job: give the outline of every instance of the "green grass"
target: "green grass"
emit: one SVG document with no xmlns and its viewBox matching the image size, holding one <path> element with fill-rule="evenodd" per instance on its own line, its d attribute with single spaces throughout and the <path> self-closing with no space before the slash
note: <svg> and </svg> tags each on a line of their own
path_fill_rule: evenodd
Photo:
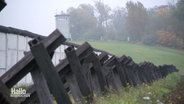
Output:
<svg viewBox="0 0 184 104">
<path fill-rule="evenodd" d="M 178 50 L 162 47 L 156 46 L 152 47 L 143 45 L 137 45 L 128 43 L 120 42 L 101 42 L 97 41 L 99 42 L 89 42 L 92 46 L 93 47 L 103 50 L 107 51 L 118 56 L 126 55 L 127 56 L 131 56 L 135 62 L 140 63 L 138 62 L 148 61 L 152 62 L 157 65 L 168 64 L 172 64 L 174 65 L 180 70 L 179 73 L 172 74 L 167 76 L 166 78 L 159 80 L 155 82 L 150 86 L 144 85 L 140 85 L 135 88 L 130 87 L 126 88 L 122 88 L 121 94 L 119 95 L 116 94 L 112 92 L 106 96 L 96 98 L 95 103 L 93 104 L 158 104 L 159 101 L 164 102 L 167 93 L 174 89 L 178 81 L 179 81 L 180 75 L 184 75 L 184 51 Z M 144 100 L 143 97 L 148 97 L 151 99 L 147 100 Z M 74 42 L 80 44 L 84 42 L 79 41 L 81 42 Z"/>
<path fill-rule="evenodd" d="M 166 64 L 172 64 L 174 65 L 184 73 L 184 51 L 171 49 L 169 48 L 154 46 L 156 47 L 152 47 L 144 45 L 137 45 L 128 43 L 120 42 L 89 42 L 92 47 L 99 49 L 104 50 L 110 53 L 114 54 L 118 56 L 127 55 L 127 56 L 131 56 L 135 62 L 140 63 L 138 62 L 148 61 L 152 62 L 157 65 Z M 80 44 L 84 42 L 79 41 L 81 42 L 75 42 L 78 43 Z"/>
<path fill-rule="evenodd" d="M 130 86 L 127 88 L 122 88 L 120 95 L 118 95 L 115 93 L 114 92 L 110 93 L 104 97 L 100 97 L 95 100 L 94 104 L 161 104 L 161 102 L 164 103 L 166 98 L 165 94 L 166 94 L 172 90 L 175 86 L 178 80 L 179 80 L 179 76 L 178 78 L 176 73 L 171 75 L 170 75 L 165 79 L 160 79 L 159 81 L 155 81 L 151 86 L 145 85 L 146 84 L 139 85 L 136 87 L 130 87 Z M 149 97 L 149 99 L 144 99 L 145 97 Z M 168 83 L 169 82 L 171 83 Z"/>
</svg>

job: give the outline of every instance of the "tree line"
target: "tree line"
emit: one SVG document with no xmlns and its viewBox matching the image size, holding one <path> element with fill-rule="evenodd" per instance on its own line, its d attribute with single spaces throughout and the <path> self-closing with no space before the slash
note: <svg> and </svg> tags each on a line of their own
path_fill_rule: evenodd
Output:
<svg viewBox="0 0 184 104">
<path fill-rule="evenodd" d="M 148 9 L 144 7 L 144 5 L 140 2 L 134 2 L 130 1 L 126 3 L 126 8 L 120 7 L 115 9 L 111 9 L 108 5 L 104 4 L 103 2 L 97 1 L 94 6 L 90 4 L 82 4 L 75 8 L 72 7 L 68 8 L 67 12 L 70 16 L 70 31 L 72 35 L 72 40 L 110 40 L 127 41 L 135 43 L 141 43 L 149 45 L 160 45 L 168 47 L 177 48 L 184 48 L 184 12 L 184 0 L 178 0 L 177 4 L 168 5 L 164 5 Z"/>
</svg>

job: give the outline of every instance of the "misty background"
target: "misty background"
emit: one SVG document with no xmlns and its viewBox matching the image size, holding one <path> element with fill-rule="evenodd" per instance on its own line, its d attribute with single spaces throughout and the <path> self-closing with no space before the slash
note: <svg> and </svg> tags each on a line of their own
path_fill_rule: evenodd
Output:
<svg viewBox="0 0 184 104">
<path fill-rule="evenodd" d="M 28 30 L 33 32 L 45 35 L 47 35 L 55 29 L 55 20 L 54 16 L 56 13 L 60 13 L 62 11 L 66 12 L 68 8 L 73 7 L 77 7 L 81 4 L 89 4 L 94 5 L 95 1 L 98 1 L 96 0 L 5 0 L 7 4 L 7 6 L 1 11 L 0 16 L 0 25 L 15 27 L 22 29 Z M 108 5 L 112 8 L 121 7 L 125 7 L 125 5 L 128 0 L 103 0 L 104 3 Z M 153 7 L 157 5 L 163 5 L 168 3 L 168 0 L 155 0 L 150 2 L 150 0 L 138 0 L 140 1 L 147 7 Z M 132 0 L 135 1 L 137 0 Z"/>
<path fill-rule="evenodd" d="M 126 0 L 79 0 L 69 0 L 65 1 L 57 0 L 48 1 L 40 0 L 36 1 L 36 0 L 29 1 L 21 0 L 6 0 L 7 6 L 1 11 L 0 18 L 0 25 L 9 26 L 17 28 L 23 29 L 43 35 L 49 35 L 55 28 L 55 20 L 54 15 L 59 14 L 63 11 L 70 15 L 70 31 L 72 35 L 72 40 L 105 40 L 126 41 L 134 43 L 138 43 L 150 45 L 160 45 L 173 48 L 178 48 L 182 49 L 184 45 L 184 37 L 183 33 L 184 29 L 183 12 L 183 4 L 184 0 L 156 0 L 152 1 L 146 0 L 134 0 L 130 1 Z"/>
</svg>

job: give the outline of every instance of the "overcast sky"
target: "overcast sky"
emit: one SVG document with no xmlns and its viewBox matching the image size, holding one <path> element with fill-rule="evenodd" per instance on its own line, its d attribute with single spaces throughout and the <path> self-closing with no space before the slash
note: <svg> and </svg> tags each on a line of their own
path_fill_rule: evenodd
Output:
<svg viewBox="0 0 184 104">
<path fill-rule="evenodd" d="M 62 10 L 65 11 L 70 7 L 76 7 L 80 4 L 84 3 L 91 4 L 93 5 L 95 0 L 5 0 L 7 4 L 7 5 L 0 13 L 0 25 L 8 26 L 27 30 L 36 33 L 41 34 L 46 36 L 50 34 L 55 28 L 55 20 L 54 15 Z M 171 0 L 138 0 L 138 1 L 139 1 L 142 2 L 145 7 L 150 8 L 156 6 L 168 4 L 169 1 L 173 1 Z M 125 7 L 126 2 L 130 0 L 102 0 L 104 3 L 109 5 L 112 9 L 118 7 Z M 136 2 L 137 0 L 133 0 L 131 0 Z"/>
</svg>

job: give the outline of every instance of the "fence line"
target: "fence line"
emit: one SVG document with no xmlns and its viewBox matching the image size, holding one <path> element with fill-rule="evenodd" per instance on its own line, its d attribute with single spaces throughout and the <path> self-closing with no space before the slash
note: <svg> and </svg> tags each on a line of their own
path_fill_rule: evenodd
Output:
<svg viewBox="0 0 184 104">
<path fill-rule="evenodd" d="M 149 84 L 155 82 L 153 81 L 166 77 L 170 73 L 179 71 L 174 65 L 163 65 L 157 66 L 150 62 L 144 62 L 139 64 L 135 63 L 131 57 L 123 55 L 122 57 L 118 57 L 114 55 L 104 51 L 92 48 L 89 43 L 85 42 L 85 43 L 81 45 L 77 45 L 73 43 L 67 42 L 65 38 L 57 29 L 47 37 L 43 37 L 37 38 L 29 42 L 30 47 L 31 51 L 26 53 L 24 57 L 11 68 L 1 76 L 0 83 L 0 104 L 24 104 L 33 103 L 36 101 L 42 104 L 53 104 L 54 99 L 58 104 L 71 104 L 71 101 L 69 97 L 67 92 L 71 92 L 72 95 L 76 103 L 80 104 L 93 102 L 94 93 L 98 96 L 105 95 L 109 88 L 118 93 L 122 87 L 127 87 L 127 85 L 136 86 L 139 84 L 145 83 Z M 34 84 L 27 89 L 26 93 L 30 94 L 30 97 L 22 97 L 18 98 L 10 97 L 10 92 L 8 91 L 30 71 Z M 60 60 L 58 65 L 54 66 L 51 61 L 54 51 L 60 44 L 69 46 L 66 50 L 65 48 L 66 58 Z"/>
</svg>

